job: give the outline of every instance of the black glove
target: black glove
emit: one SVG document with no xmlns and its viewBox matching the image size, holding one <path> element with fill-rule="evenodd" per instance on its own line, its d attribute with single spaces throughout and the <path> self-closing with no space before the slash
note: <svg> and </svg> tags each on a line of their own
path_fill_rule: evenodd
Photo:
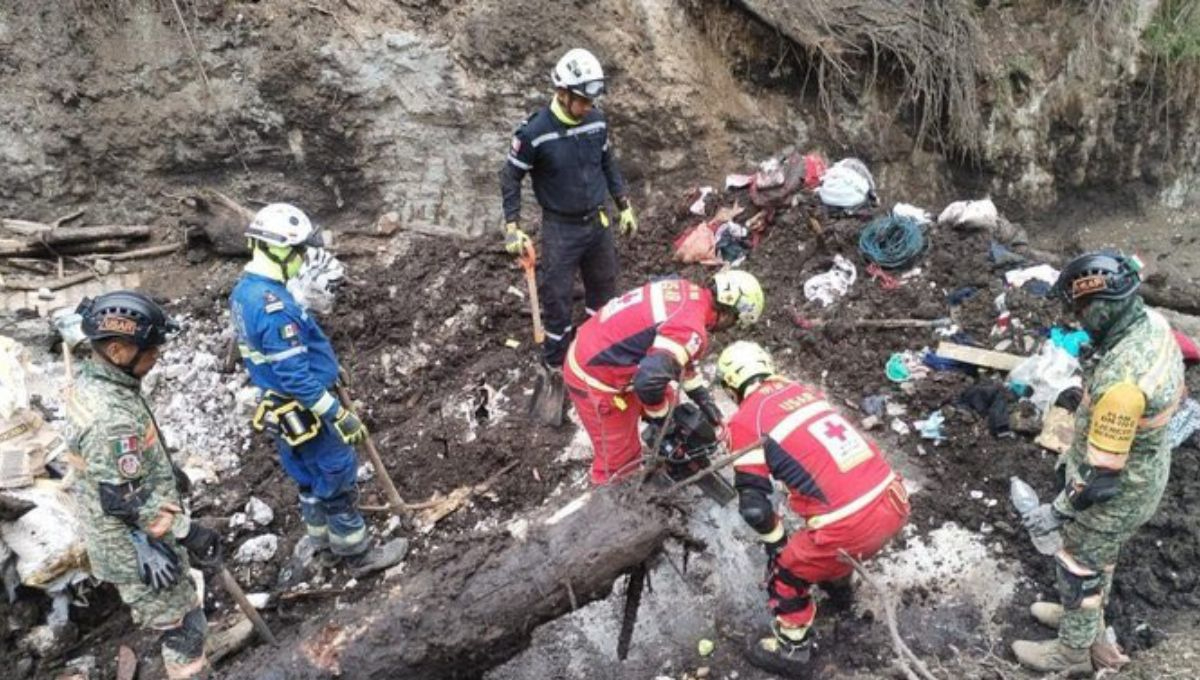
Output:
<svg viewBox="0 0 1200 680">
<path fill-rule="evenodd" d="M 193 522 L 186 537 L 181 541 L 189 555 L 196 564 L 203 567 L 216 565 L 222 559 L 223 551 L 220 535 L 214 530 Z"/>
<path fill-rule="evenodd" d="M 647 448 L 651 448 L 660 443 L 665 437 L 660 434 L 665 426 L 665 418 L 644 418 L 647 425 L 642 432 L 642 438 L 644 443 Z M 657 454 L 659 452 L 655 451 L 653 453 Z"/>
<path fill-rule="evenodd" d="M 131 537 L 139 565 L 139 570 L 141 581 L 155 591 L 163 590 L 172 587 L 179 581 L 179 558 L 171 548 L 161 541 L 150 537 L 140 530 L 131 531 Z"/>
<path fill-rule="evenodd" d="M 713 398 L 710 390 L 706 387 L 701 387 L 687 392 L 688 396 L 700 409 L 710 424 L 714 426 L 720 426 L 723 422 L 723 414 Z"/>
</svg>

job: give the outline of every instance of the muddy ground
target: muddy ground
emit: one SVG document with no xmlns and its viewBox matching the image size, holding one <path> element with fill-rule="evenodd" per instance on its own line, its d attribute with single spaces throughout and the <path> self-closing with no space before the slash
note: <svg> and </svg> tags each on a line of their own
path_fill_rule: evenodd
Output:
<svg viewBox="0 0 1200 680">
<path fill-rule="evenodd" d="M 1025 614 L 1028 602 L 1053 592 L 1052 564 L 1032 550 L 1006 500 L 1009 475 L 1020 475 L 1044 494 L 1051 489 L 1053 457 L 1021 433 L 1011 439 L 992 438 L 983 417 L 955 404 L 968 385 L 999 381 L 998 375 L 937 372 L 902 387 L 885 379 L 882 368 L 893 352 L 932 346 L 939 339 L 927 330 L 861 331 L 837 324 L 838 319 L 951 317 L 969 337 L 988 343 L 995 318 L 993 299 L 1005 290 L 1000 271 L 987 260 L 988 235 L 931 227 L 928 251 L 916 265 L 921 271 L 890 290 L 866 274 L 855 245 L 863 219 L 830 219 L 804 205 L 779 211 L 744 267 L 761 277 L 769 300 L 763 323 L 743 336 L 726 333 L 716 338 L 715 347 L 745 336 L 772 347 L 788 374 L 823 385 L 848 414 L 858 415 L 863 396 L 884 395 L 907 411 L 900 417 L 910 423 L 941 407 L 946 415 L 945 440 L 936 444 L 891 432 L 886 422 L 873 432 L 914 486 L 912 531 L 892 549 L 897 555 L 949 522 L 977 535 L 1019 571 L 1018 591 L 983 622 L 979 611 L 958 604 L 948 609 L 936 582 L 901 592 L 905 636 L 920 654 L 950 665 L 965 656 L 1011 671 L 1006 642 L 1024 636 L 1044 637 Z M 520 285 L 519 273 L 494 242 L 404 237 L 391 264 L 351 259 L 351 281 L 335 314 L 326 320 L 402 497 L 413 502 L 483 481 L 513 462 L 518 463 L 485 493 L 426 533 L 411 523 L 389 525 L 386 513 L 371 514 L 372 531 L 381 536 L 407 535 L 415 541 L 404 571 L 416 569 L 471 535 L 491 531 L 550 497 L 582 487 L 588 460 L 570 423 L 558 431 L 532 426 L 523 414 L 534 360 L 524 302 L 509 286 Z M 1199 451 L 1187 444 L 1176 452 L 1170 485 L 1160 510 L 1123 553 L 1108 614 L 1122 642 L 1136 656 L 1197 622 L 1196 560 L 1200 549 L 1200 523 L 1191 511 L 1200 500 Z M 250 592 L 273 592 L 280 567 L 300 534 L 294 488 L 279 467 L 269 443 L 252 437 L 233 468 L 192 496 L 198 517 L 222 524 L 253 495 L 274 508 L 281 545 L 276 557 L 266 564 L 239 567 L 236 574 Z M 882 673 L 890 662 L 891 649 L 875 615 L 825 606 L 818 630 L 824 640 L 817 663 L 832 677 Z M 102 678 L 111 676 L 116 644 L 133 644 L 151 670 L 156 663 L 152 638 L 130 631 L 128 616 L 107 588 L 98 590 L 89 607 L 73 609 L 82 638 L 63 658 L 86 652 L 98 657 Z M 698 279 L 707 273 L 700 267 L 671 261 L 667 241 L 695 219 L 673 203 L 661 205 L 636 238 L 620 242 L 625 287 L 654 276 L 676 273 Z M 238 263 L 214 258 L 188 265 L 188 271 L 204 272 L 205 287 L 192 287 L 175 309 L 188 316 L 191 337 L 215 344 L 226 322 L 225 303 Z M 353 582 L 336 571 L 309 585 L 321 594 L 275 602 L 263 613 L 282 632 L 332 608 L 373 596 L 375 579 Z M 845 298 L 825 311 L 803 300 L 803 281 L 828 267 L 835 252 L 850 256 L 859 268 L 859 278 Z M 1025 291 L 1007 291 L 1008 307 L 1031 334 L 1060 319 L 1058 306 Z M 714 677 L 757 677 L 728 644 L 706 664 Z M 257 675 L 234 659 L 218 669 L 233 678 Z M 209 600 L 214 621 L 229 609 L 218 587 Z M 378 485 L 366 482 L 363 504 L 384 505 Z M 978 291 L 961 304 L 949 306 L 946 295 L 968 286 Z M 832 322 L 820 330 L 800 328 L 796 315 Z M 228 553 L 257 532 L 229 531 Z M 37 677 L 52 677 L 61 659 L 36 665 Z M 741 608 L 754 611 L 756 595 L 743 586 Z M 726 508 L 717 530 L 736 524 L 735 509 Z M 923 627 L 931 613 L 955 624 Z M 808 225 L 812 213 L 824 227 L 819 236 Z M 686 651 L 669 654 L 683 657 L 674 669 L 690 667 Z M 722 578 L 759 579 L 756 571 Z M 753 629 L 726 631 L 728 641 Z M 509 338 L 522 342 L 518 350 L 504 346 Z M 615 677 L 645 677 L 632 669 Z"/>
<path fill-rule="evenodd" d="M 640 235 L 620 242 L 623 288 L 672 272 L 701 279 L 704 269 L 671 262 L 667 243 L 692 222 L 680 197 L 706 172 L 734 171 L 787 143 L 860 154 L 873 165 L 887 201 L 960 199 L 952 185 L 995 193 L 1002 206 L 1031 213 L 1087 184 L 1122 186 L 1133 176 L 1166 193 L 1169 169 L 1129 170 L 1158 156 L 1131 150 L 1129 164 L 1108 161 L 1153 123 L 1127 101 L 1142 101 L 1143 85 L 1057 67 L 1089 61 L 1089 49 L 1075 34 L 1093 26 L 1068 3 L 1043 15 L 1043 3 L 978 3 L 987 23 L 1017 27 L 1020 35 L 988 34 L 998 55 L 1029 47 L 1027 26 L 1038 26 L 1046 64 L 998 59 L 988 77 L 1002 134 L 983 169 L 916 148 L 888 87 L 839 103 L 840 116 L 826 122 L 808 82 L 812 62 L 771 27 L 748 21 L 732 2 L 571 3 L 549 10 L 537 2 L 333 3 L 266 2 L 182 2 L 207 71 L 203 84 L 164 3 L 17 3 L 0 14 L 1 75 L 17 94 L 0 106 L 9 134 L 2 142 L 5 216 L 50 218 L 86 206 L 91 220 L 146 221 L 175 232 L 181 192 L 212 184 L 246 200 L 293 199 L 329 224 L 361 230 L 389 209 L 401 212 L 402 231 L 391 239 L 346 238 L 351 284 L 327 324 L 402 497 L 415 502 L 499 475 L 490 489 L 430 529 L 371 513 L 375 535 L 412 537 L 413 551 L 398 574 L 356 582 L 336 571 L 310 583 L 309 595 L 271 602 L 263 614 L 284 635 L 347 604 L 377 596 L 380 585 L 452 554 L 458 544 L 584 486 L 588 453 L 572 424 L 556 431 L 534 427 L 522 416 L 535 361 L 519 272 L 493 239 L 463 240 L 495 228 L 495 164 L 513 125 L 545 100 L 545 56 L 586 38 L 614 68 L 610 118 L 643 225 Z M 855 246 L 862 221 L 822 219 L 823 235 L 813 233 L 802 205 L 781 210 L 745 266 L 762 278 L 769 297 L 766 318 L 747 336 L 771 347 L 788 373 L 822 385 L 853 416 L 866 396 L 886 394 L 910 423 L 944 406 L 946 440 L 937 445 L 882 427 L 872 431 L 915 487 L 911 532 L 892 549 L 897 559 L 925 545 L 959 552 L 938 563 L 955 570 L 964 559 L 1014 571 L 1015 592 L 982 621 L 981 609 L 956 599 L 936 579 L 905 588 L 899 615 L 911 645 L 937 667 L 964 677 L 1018 677 L 1005 643 L 1019 636 L 1047 636 L 1030 624 L 1024 606 L 1053 588 L 1051 564 L 1031 549 L 1005 499 L 1012 473 L 1049 494 L 1053 458 L 1024 435 L 994 440 L 982 417 L 953 405 L 966 386 L 999 378 L 943 372 L 915 381 L 908 393 L 882 375 L 890 353 L 937 343 L 928 331 L 804 330 L 793 316 L 834 319 L 952 316 L 966 334 L 988 344 L 1003 283 L 987 259 L 987 236 L 933 228 L 919 274 L 894 291 L 867 276 Z M 228 553 L 265 531 L 281 536 L 275 559 L 234 569 L 248 591 L 268 594 L 300 533 L 294 488 L 278 465 L 269 442 L 249 436 L 238 376 L 219 377 L 207 358 L 221 354 L 227 296 L 241 264 L 194 244 L 188 252 L 145 267 L 146 288 L 168 298 L 189 323 L 180 345 L 205 350 L 205 362 L 180 351 L 154 397 L 178 446 L 205 481 L 191 499 L 197 516 L 223 527 L 254 496 L 276 511 L 269 527 L 227 529 Z M 575 639 L 549 626 L 528 655 L 550 659 L 543 668 L 518 659 L 492 677 L 654 677 L 679 677 L 704 664 L 712 677 L 759 678 L 735 653 L 736 641 L 766 619 L 757 587 L 762 559 L 732 510 L 699 505 L 694 513 L 715 551 L 672 587 L 671 569 L 639 625 L 638 657 L 621 666 L 603 634 L 594 653 L 572 656 Z M 1159 512 L 1123 554 L 1108 615 L 1146 677 L 1200 677 L 1183 641 L 1199 621 L 1196 562 L 1200 551 L 1200 452 L 1188 444 L 1176 452 L 1172 480 Z M 1107 229 L 1082 229 L 1131 208 L 1124 190 L 1069 213 L 1046 212 L 1033 235 L 1041 247 L 1061 251 L 1133 243 L 1195 278 L 1194 214 L 1134 215 Z M 101 587 L 71 612 L 81 637 L 59 656 L 38 661 L 15 649 L 16 624 L 40 619 L 47 603 L 7 610 L 0 662 L 17 676 L 56 677 L 66 659 L 94 654 L 101 677 L 112 677 L 118 644 L 132 645 L 150 676 L 159 670 L 153 637 L 135 631 L 111 588 Z M 892 654 L 875 613 L 822 606 L 821 677 L 884 677 Z M 673 630 L 673 596 L 702 606 L 729 605 L 716 656 L 700 661 L 694 651 L 699 625 Z M 804 302 L 803 281 L 828 267 L 835 252 L 856 262 L 859 278 L 845 299 L 826 311 Z M 1008 293 L 1009 308 L 1032 329 L 1058 320 L 1058 308 L 1028 294 Z M 1071 104 L 1039 109 L 1005 88 L 1020 82 Z M 217 669 L 227 677 L 257 677 L 264 671 L 234 658 Z M 970 535 L 969 549 L 937 541 L 949 522 Z M 207 601 L 215 623 L 231 608 L 218 586 Z M 952 310 L 946 295 L 967 285 L 979 291 Z M 367 481 L 363 504 L 384 505 L 377 483 Z M 189 419 L 212 424 L 220 442 L 186 426 Z M 1066 150 L 1104 148 L 1091 163 Z M 1172 222 L 1166 233 L 1145 229 L 1147 222 Z M 531 20 L 509 31 L 514 13 Z M 739 336 L 716 337 L 714 351 Z"/>
</svg>

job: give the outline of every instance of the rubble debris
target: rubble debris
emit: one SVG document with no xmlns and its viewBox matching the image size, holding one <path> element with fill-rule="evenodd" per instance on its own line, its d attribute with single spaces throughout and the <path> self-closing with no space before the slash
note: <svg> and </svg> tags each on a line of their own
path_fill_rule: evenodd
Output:
<svg viewBox="0 0 1200 680">
<path fill-rule="evenodd" d="M 245 513 L 248 519 L 257 527 L 264 527 L 270 524 L 274 518 L 274 513 L 271 507 L 256 496 L 252 496 L 247 502 L 245 506 Z"/>
<path fill-rule="evenodd" d="M 266 534 L 250 538 L 240 545 L 234 555 L 234 560 L 239 563 L 264 563 L 270 561 L 277 551 L 279 538 L 273 534 Z"/>
<path fill-rule="evenodd" d="M 34 503 L 36 507 L 15 521 L 0 523 L 0 538 L 17 556 L 17 571 L 23 585 L 42 589 L 55 590 L 86 577 L 87 558 L 82 529 L 77 518 L 75 497 L 66 490 L 61 480 L 39 479 L 30 487 L 10 490 L 9 494 L 18 499 Z"/>
<path fill-rule="evenodd" d="M 1070 446 L 1073 439 L 1075 418 L 1073 412 L 1058 405 L 1053 405 L 1045 413 L 1042 420 L 1042 430 L 1034 441 L 1041 447 L 1060 454 L 1065 452 Z"/>
</svg>

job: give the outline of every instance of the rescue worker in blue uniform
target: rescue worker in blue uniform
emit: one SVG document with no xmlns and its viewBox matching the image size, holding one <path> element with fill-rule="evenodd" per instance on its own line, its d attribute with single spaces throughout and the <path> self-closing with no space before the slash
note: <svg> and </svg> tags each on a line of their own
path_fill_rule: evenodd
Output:
<svg viewBox="0 0 1200 680">
<path fill-rule="evenodd" d="M 265 392 L 253 418 L 255 429 L 275 433 L 282 467 L 299 485 L 300 511 L 307 535 L 318 550 L 325 550 L 359 570 L 372 563 L 365 522 L 357 506 L 357 458 L 353 446 L 366 438 L 368 432 L 358 416 L 334 395 L 340 367 L 330 342 L 314 318 L 292 296 L 285 283 L 299 272 L 307 248 L 321 246 L 320 234 L 303 212 L 288 204 L 270 204 L 258 212 L 246 233 L 253 256 L 231 294 L 231 308 L 240 352 L 252 382 Z"/>
<path fill-rule="evenodd" d="M 505 246 L 509 253 L 521 256 L 530 240 L 520 226 L 522 180 L 526 174 L 532 175 L 533 190 L 542 212 L 539 296 L 542 303 L 546 340 L 543 349 L 545 364 L 552 369 L 560 369 L 571 339 L 572 325 L 571 295 L 577 268 L 584 283 L 586 313 L 591 316 L 616 294 L 617 257 L 609 217 L 605 207 L 606 195 L 611 195 L 619 211 L 619 228 L 624 236 L 636 233 L 637 221 L 626 194 L 626 187 L 611 149 L 605 117 L 593 104 L 605 90 L 604 74 L 597 58 L 585 49 L 568 50 L 551 73 L 556 93 L 549 105 L 534 113 L 516 130 L 500 177 L 505 223 Z"/>
</svg>

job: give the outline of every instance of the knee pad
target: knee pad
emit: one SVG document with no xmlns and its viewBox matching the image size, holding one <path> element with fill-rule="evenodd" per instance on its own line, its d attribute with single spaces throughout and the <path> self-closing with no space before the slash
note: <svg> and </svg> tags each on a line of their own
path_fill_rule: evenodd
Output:
<svg viewBox="0 0 1200 680">
<path fill-rule="evenodd" d="M 1072 571 L 1064 562 L 1061 557 L 1056 557 L 1057 581 L 1060 599 L 1064 609 L 1071 610 L 1084 608 L 1091 609 L 1099 608 L 1103 590 L 1104 578 L 1102 573 L 1094 572 L 1090 574 L 1078 574 Z"/>
<path fill-rule="evenodd" d="M 205 640 L 207 632 L 207 621 L 201 609 L 195 608 L 187 613 L 179 626 L 165 631 L 160 638 L 161 645 L 183 659 L 199 659 L 203 657 Z"/>
</svg>

